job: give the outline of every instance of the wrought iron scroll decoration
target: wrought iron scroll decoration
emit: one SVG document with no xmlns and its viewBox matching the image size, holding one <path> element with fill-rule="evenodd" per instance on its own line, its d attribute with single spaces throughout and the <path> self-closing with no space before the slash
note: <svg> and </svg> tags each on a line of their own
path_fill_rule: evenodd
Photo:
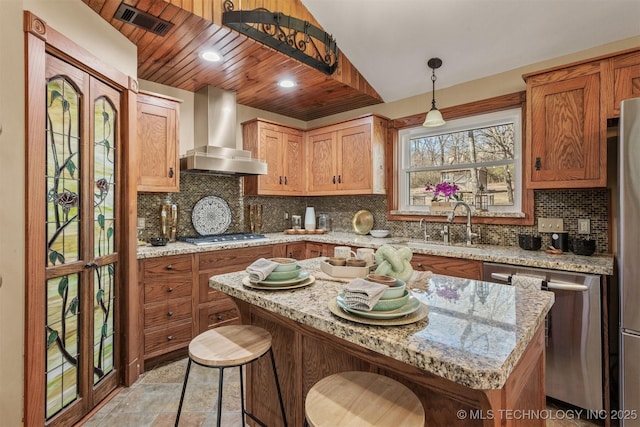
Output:
<svg viewBox="0 0 640 427">
<path fill-rule="evenodd" d="M 249 37 L 288 55 L 295 59 L 329 75 L 333 74 L 337 68 L 338 62 L 338 50 L 336 42 L 332 36 L 307 21 L 285 15 L 280 12 L 272 12 L 263 8 L 235 11 L 233 0 L 223 0 L 224 10 L 222 20 L 223 24 Z"/>
</svg>

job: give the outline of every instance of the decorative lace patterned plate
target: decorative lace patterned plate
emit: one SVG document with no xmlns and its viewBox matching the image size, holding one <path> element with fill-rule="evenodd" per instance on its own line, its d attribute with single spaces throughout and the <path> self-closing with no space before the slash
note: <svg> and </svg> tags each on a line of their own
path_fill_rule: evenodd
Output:
<svg viewBox="0 0 640 427">
<path fill-rule="evenodd" d="M 226 201 L 216 196 L 208 196 L 199 200 L 195 205 L 192 211 L 192 223 L 197 233 L 204 235 L 221 234 L 225 232 L 231 223 L 231 211 Z"/>
</svg>

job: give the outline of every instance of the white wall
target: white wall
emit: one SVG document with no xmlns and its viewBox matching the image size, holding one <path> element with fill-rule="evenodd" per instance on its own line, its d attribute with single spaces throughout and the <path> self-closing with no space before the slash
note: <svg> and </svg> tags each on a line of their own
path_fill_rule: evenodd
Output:
<svg viewBox="0 0 640 427">
<path fill-rule="evenodd" d="M 545 61 L 506 71 L 502 73 L 439 90 L 436 83 L 436 101 L 439 109 L 525 90 L 526 88 L 522 75 L 528 73 L 566 64 L 640 46 L 640 36 L 626 39 Z M 376 105 L 326 117 L 309 122 L 308 127 L 310 128 L 354 117 L 368 113 L 377 113 L 383 116 L 393 119 L 427 112 L 431 107 L 431 92 L 419 95 L 394 102 Z"/>
<path fill-rule="evenodd" d="M 24 258 L 25 213 L 24 209 L 25 187 L 24 113 L 25 101 L 24 97 L 23 10 L 30 10 L 59 32 L 67 36 L 86 49 L 98 54 L 103 61 L 134 77 L 137 73 L 136 47 L 79 0 L 0 0 L 0 105 L 0 195 L 3 207 L 0 211 L 0 329 L 0 421 L 2 426 L 19 426 L 22 422 L 24 387 L 23 359 L 24 345 L 25 269 L 28 262 Z"/>
<path fill-rule="evenodd" d="M 0 94 L 0 125 L 2 129 L 0 136 L 0 196 L 3 201 L 3 207 L 0 211 L 0 274 L 2 282 L 0 288 L 0 417 L 6 425 L 20 425 L 22 417 L 23 372 L 24 286 L 24 103 L 24 86 L 22 52 L 22 12 L 21 1 L 0 1 Z"/>
</svg>

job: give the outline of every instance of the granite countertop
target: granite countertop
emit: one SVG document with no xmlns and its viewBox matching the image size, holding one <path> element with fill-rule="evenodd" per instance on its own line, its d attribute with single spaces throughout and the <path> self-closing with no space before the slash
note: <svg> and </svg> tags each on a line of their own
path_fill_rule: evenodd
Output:
<svg viewBox="0 0 640 427">
<path fill-rule="evenodd" d="M 598 254 L 591 256 L 582 256 L 566 253 L 559 255 L 548 254 L 543 251 L 528 251 L 511 246 L 476 245 L 469 247 L 457 244 L 453 245 L 446 245 L 436 242 L 428 242 L 418 239 L 394 238 L 374 238 L 369 235 L 359 235 L 354 233 L 338 232 L 332 232 L 325 234 L 301 235 L 286 235 L 282 233 L 268 233 L 264 235 L 269 239 L 265 241 L 231 243 L 208 246 L 198 246 L 182 242 L 171 243 L 162 247 L 142 246 L 137 248 L 137 258 L 141 259 L 161 256 L 185 254 L 254 246 L 269 244 L 279 244 L 303 241 L 376 248 L 386 244 L 397 246 L 408 246 L 414 254 L 425 254 L 516 265 L 604 275 L 613 275 L 614 256 L 607 254 Z"/>
<path fill-rule="evenodd" d="M 539 327 L 544 324 L 545 317 L 555 298 L 552 292 L 520 289 L 516 287 L 439 275 L 430 275 L 426 291 L 413 291 L 414 296 L 427 305 L 429 310 L 427 319 L 406 326 L 371 326 L 353 322 L 336 316 L 329 310 L 328 305 L 346 286 L 346 282 L 334 280 L 319 270 L 320 257 L 298 263 L 318 279 L 307 287 L 290 290 L 253 290 L 242 285 L 242 280 L 247 274 L 243 271 L 210 277 L 210 286 L 229 295 L 290 319 L 317 329 L 436 375 L 474 389 L 497 389 L 502 387 Z"/>
</svg>

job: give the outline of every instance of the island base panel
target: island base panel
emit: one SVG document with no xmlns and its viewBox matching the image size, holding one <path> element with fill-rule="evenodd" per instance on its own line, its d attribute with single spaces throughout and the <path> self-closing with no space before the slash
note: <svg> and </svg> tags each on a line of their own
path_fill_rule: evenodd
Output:
<svg viewBox="0 0 640 427">
<path fill-rule="evenodd" d="M 546 408 L 544 389 L 544 330 L 539 329 L 502 389 L 496 390 L 475 390 L 439 377 L 404 363 L 252 305 L 234 298 L 240 310 L 242 323 L 263 327 L 273 335 L 272 344 L 289 426 L 302 426 L 304 418 L 304 398 L 311 387 L 320 379 L 335 373 L 353 370 L 368 371 L 388 376 L 406 385 L 419 397 L 424 407 L 428 426 L 466 427 L 479 426 L 545 426 L 543 417 L 530 416 Z M 247 404 L 250 410 L 269 425 L 277 426 L 282 424 L 274 381 L 268 359 L 263 359 L 248 367 L 247 384 Z"/>
</svg>

